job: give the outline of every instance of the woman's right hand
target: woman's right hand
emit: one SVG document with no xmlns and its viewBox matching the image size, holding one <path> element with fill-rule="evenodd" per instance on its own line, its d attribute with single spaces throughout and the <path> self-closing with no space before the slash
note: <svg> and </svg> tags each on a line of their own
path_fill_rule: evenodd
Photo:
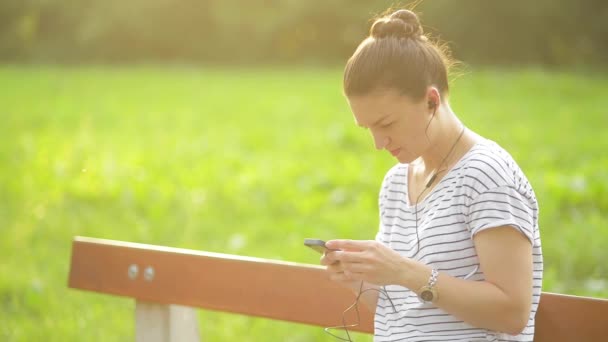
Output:
<svg viewBox="0 0 608 342">
<path fill-rule="evenodd" d="M 326 251 L 323 255 L 320 260 L 321 265 L 326 266 L 326 270 L 331 280 L 337 282 L 343 286 L 348 288 L 356 294 L 360 291 L 361 281 L 357 280 L 343 280 L 344 277 L 341 276 L 344 272 L 343 268 L 341 263 L 333 258 L 334 251 Z"/>
</svg>

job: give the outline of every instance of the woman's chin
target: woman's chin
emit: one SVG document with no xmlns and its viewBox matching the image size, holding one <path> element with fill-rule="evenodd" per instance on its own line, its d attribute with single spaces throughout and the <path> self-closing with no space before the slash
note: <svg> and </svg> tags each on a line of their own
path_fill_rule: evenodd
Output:
<svg viewBox="0 0 608 342">
<path fill-rule="evenodd" d="M 414 158 L 410 156 L 404 156 L 400 155 L 395 158 L 397 159 L 399 163 L 404 164 L 408 164 L 414 161 L 417 158 Z"/>
</svg>

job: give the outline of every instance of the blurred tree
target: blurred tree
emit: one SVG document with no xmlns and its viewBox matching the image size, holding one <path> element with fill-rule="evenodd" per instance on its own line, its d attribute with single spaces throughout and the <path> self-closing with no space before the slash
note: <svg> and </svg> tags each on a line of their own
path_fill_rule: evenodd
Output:
<svg viewBox="0 0 608 342">
<path fill-rule="evenodd" d="M 68 62 L 174 61 L 236 63 L 263 63 L 317 61 L 329 63 L 343 62 L 367 33 L 369 18 L 391 5 L 393 1 L 333 0 L 329 1 L 311 0 L 132 0 L 127 2 L 116 0 L 95 1 L 89 0 L 5 0 L 0 3 L 0 60 Z M 608 2 L 601 0 L 539 0 L 532 2 L 522 0 L 502 1 L 472 0 L 434 0 L 423 2 L 417 7 L 427 31 L 434 32 L 451 44 L 456 57 L 470 63 L 513 64 L 541 63 L 551 65 L 604 64 L 608 57 Z"/>
</svg>

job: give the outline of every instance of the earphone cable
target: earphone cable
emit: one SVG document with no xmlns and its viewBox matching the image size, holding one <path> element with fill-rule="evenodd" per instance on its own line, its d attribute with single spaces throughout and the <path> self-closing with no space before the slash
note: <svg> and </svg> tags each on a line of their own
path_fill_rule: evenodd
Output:
<svg viewBox="0 0 608 342">
<path fill-rule="evenodd" d="M 328 334 L 342 341 L 353 342 L 348 329 L 356 327 L 360 324 L 360 314 L 358 306 L 360 298 L 365 292 L 372 291 L 376 291 L 380 294 L 384 294 L 389 301 L 393 309 L 394 313 L 398 313 L 396 307 L 389 295 L 388 292 L 384 286 L 380 289 L 370 288 L 363 290 L 364 281 L 361 281 L 359 290 L 355 300 L 347 309 L 343 311 L 342 318 L 342 326 L 325 327 L 324 331 Z M 356 315 L 356 323 L 348 325 L 346 323 L 346 313 L 354 308 L 355 309 Z M 329 331 L 337 329 L 343 329 L 347 338 L 341 337 Z"/>
<path fill-rule="evenodd" d="M 446 168 L 434 172 L 430 178 L 425 185 L 425 187 L 418 195 L 414 204 L 415 222 L 415 228 L 417 241 L 416 242 L 416 251 L 413 255 L 417 255 L 420 249 L 420 242 L 418 230 L 418 204 L 421 197 L 431 186 L 439 174 L 440 174 L 448 170 Z M 465 127 L 463 124 L 460 133 L 456 140 L 452 145 L 449 151 L 444 157 L 438 167 L 439 170 L 445 163 L 447 159 L 452 153 L 463 135 L 465 131 Z M 430 126 L 430 120 L 429 123 Z M 428 130 L 428 124 L 427 127 Z"/>
<path fill-rule="evenodd" d="M 359 291 L 353 304 L 343 311 L 342 316 L 342 326 L 327 327 L 323 330 L 328 334 L 342 341 L 352 342 L 352 339 L 350 335 L 349 328 L 353 328 L 358 326 L 360 322 L 360 314 L 358 304 L 361 296 L 368 291 L 376 291 L 380 294 L 384 294 L 389 301 L 395 313 L 397 313 L 397 310 L 384 285 L 380 289 L 374 288 L 370 288 L 363 290 L 364 281 L 361 281 Z M 415 228 L 417 241 L 416 244 L 417 249 L 415 255 L 417 255 L 420 249 L 420 241 L 418 231 L 418 204 L 421 197 L 431 186 L 436 179 L 438 175 L 448 170 L 448 168 L 441 169 L 444 165 L 447 159 L 452 153 L 465 132 L 466 127 L 462 124 L 462 128 L 458 137 L 451 147 L 448 153 L 444 157 L 438 167 L 437 166 L 438 171 L 434 172 L 425 185 L 425 187 L 418 195 L 414 204 L 415 220 Z M 349 325 L 346 324 L 346 313 L 354 308 L 355 309 L 357 320 L 356 318 L 356 323 Z M 346 339 L 329 331 L 335 329 L 343 329 L 346 335 Z M 425 129 L 425 135 L 428 141 L 430 142 L 427 132 L 431 122 L 435 115 L 436 107 L 435 110 Z"/>
</svg>

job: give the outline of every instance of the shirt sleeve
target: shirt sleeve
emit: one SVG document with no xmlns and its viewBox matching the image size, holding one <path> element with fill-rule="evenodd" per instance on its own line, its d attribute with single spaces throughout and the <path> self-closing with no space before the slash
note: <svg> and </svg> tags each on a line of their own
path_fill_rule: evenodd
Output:
<svg viewBox="0 0 608 342">
<path fill-rule="evenodd" d="M 385 206 L 385 201 L 387 197 L 386 193 L 388 185 L 392 176 L 394 169 L 389 170 L 383 179 L 380 189 L 378 197 L 378 217 L 379 223 L 378 232 L 377 232 L 374 240 L 381 243 L 387 245 L 387 244 L 384 238 L 386 229 L 383 221 Z"/>
<path fill-rule="evenodd" d="M 379 242 L 383 244 L 386 244 L 384 240 L 384 233 L 385 231 L 383 219 L 384 209 L 384 202 L 383 198 L 384 194 L 384 182 L 380 192 L 378 203 L 378 210 L 379 216 L 378 214 L 379 225 L 378 230 L 375 237 L 375 241 Z"/>
<path fill-rule="evenodd" d="M 533 197 L 527 197 L 518 192 L 515 188 L 508 186 L 502 186 L 489 189 L 481 193 L 473 199 L 468 209 L 466 220 L 472 236 L 486 229 L 494 228 L 504 226 L 509 226 L 515 228 L 528 238 L 534 247 L 536 230 L 537 204 Z"/>
</svg>

